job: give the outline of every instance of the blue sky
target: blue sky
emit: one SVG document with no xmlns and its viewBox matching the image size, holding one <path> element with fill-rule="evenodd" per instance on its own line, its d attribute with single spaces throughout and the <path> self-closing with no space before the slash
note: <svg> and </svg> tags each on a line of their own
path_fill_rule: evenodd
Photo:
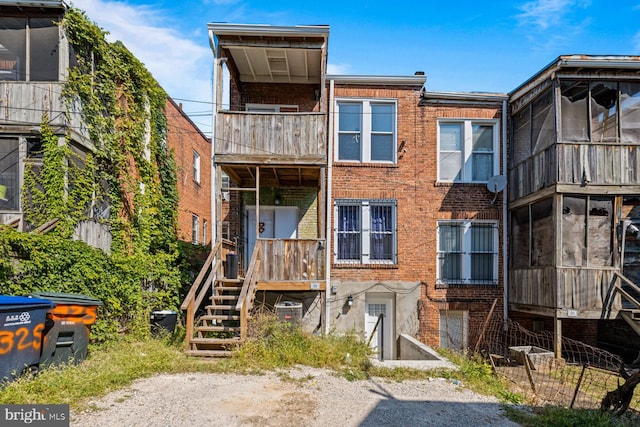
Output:
<svg viewBox="0 0 640 427">
<path fill-rule="evenodd" d="M 562 54 L 640 54 L 640 1 L 561 0 L 465 1 L 401 1 L 393 2 L 334 0 L 281 1 L 215 0 L 194 1 L 144 0 L 68 0 L 74 5 L 86 11 L 89 18 L 111 34 L 111 38 L 121 40 L 143 62 L 169 94 L 176 99 L 211 102 L 211 55 L 207 34 L 207 22 L 285 25 L 312 24 L 330 24 L 329 55 L 329 74 L 411 75 L 419 69 L 427 74 L 427 90 L 463 92 L 468 91 L 509 92 Z M 210 131 L 207 104 L 182 101 L 185 110 L 206 134 Z"/>
</svg>

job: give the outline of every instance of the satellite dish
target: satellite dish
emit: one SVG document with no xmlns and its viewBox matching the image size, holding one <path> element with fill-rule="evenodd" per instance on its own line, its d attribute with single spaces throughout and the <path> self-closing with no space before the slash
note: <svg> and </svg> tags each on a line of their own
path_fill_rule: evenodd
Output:
<svg viewBox="0 0 640 427">
<path fill-rule="evenodd" d="M 503 190 L 506 186 L 506 179 L 504 176 L 500 175 L 495 175 L 488 180 L 487 185 L 488 190 L 493 193 L 497 193 Z"/>
<path fill-rule="evenodd" d="M 493 205 L 497 199 L 498 193 L 503 190 L 506 186 L 506 178 L 501 175 L 495 175 L 489 179 L 487 183 L 487 187 L 490 192 L 495 193 L 495 195 L 491 203 Z"/>
</svg>

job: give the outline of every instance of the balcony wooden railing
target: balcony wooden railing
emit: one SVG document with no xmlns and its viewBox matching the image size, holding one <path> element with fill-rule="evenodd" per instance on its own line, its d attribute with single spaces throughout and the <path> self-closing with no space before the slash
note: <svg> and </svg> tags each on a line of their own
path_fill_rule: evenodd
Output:
<svg viewBox="0 0 640 427">
<path fill-rule="evenodd" d="M 68 110 L 62 95 L 64 82 L 33 82 L 11 81 L 0 81 L 0 123 L 7 122 L 14 126 L 24 125 L 32 127 L 39 126 L 42 121 L 43 113 L 48 113 L 51 126 L 69 126 L 71 130 L 88 140 L 88 127 L 83 123 L 80 112 L 81 107 L 79 102 L 73 103 Z"/>
<path fill-rule="evenodd" d="M 260 281 L 264 282 L 273 281 L 321 281 L 325 279 L 325 241 L 317 239 L 259 239 L 257 243 L 261 251 L 261 258 L 263 262 Z"/>
<path fill-rule="evenodd" d="M 294 164 L 326 164 L 326 113 L 261 113 L 226 111 L 217 114 L 215 151 L 216 161 L 230 163 L 248 162 L 263 163 Z"/>
<path fill-rule="evenodd" d="M 515 200 L 548 186 L 556 184 L 579 185 L 587 183 L 591 186 L 598 185 L 640 185 L 640 173 L 636 166 L 640 160 L 640 145 L 635 144 L 589 143 L 560 143 L 552 145 L 539 153 L 533 155 L 509 170 L 509 194 L 510 200 Z"/>
<path fill-rule="evenodd" d="M 543 268 L 518 269 L 511 271 L 509 285 L 509 303 L 514 304 L 561 310 L 576 310 L 584 313 L 589 312 L 591 317 L 599 317 L 602 310 L 607 309 L 617 312 L 621 307 L 619 297 L 608 299 L 608 294 L 617 274 L 616 270 L 611 268 L 541 267 Z"/>
</svg>

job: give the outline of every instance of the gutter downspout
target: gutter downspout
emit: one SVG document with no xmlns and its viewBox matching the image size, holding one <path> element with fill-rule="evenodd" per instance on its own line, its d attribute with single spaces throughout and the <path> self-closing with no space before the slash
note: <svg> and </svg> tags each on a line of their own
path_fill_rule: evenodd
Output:
<svg viewBox="0 0 640 427">
<path fill-rule="evenodd" d="M 506 332 L 507 327 L 508 315 L 508 241 L 507 224 L 508 220 L 507 215 L 507 204 L 509 183 L 507 178 L 507 185 L 503 193 L 503 218 L 502 222 L 503 240 L 503 322 L 504 322 L 503 326 Z M 502 157 L 503 171 L 508 179 L 507 156 L 507 100 L 503 100 L 502 111 Z"/>
<path fill-rule="evenodd" d="M 211 184 L 210 182 L 211 190 L 210 202 L 211 206 L 211 218 L 213 222 L 211 241 L 212 248 L 215 246 L 218 236 L 217 203 L 217 193 L 216 189 L 217 183 L 217 171 L 215 159 L 216 133 L 216 119 L 218 108 L 218 78 L 220 78 L 219 67 L 219 61 L 220 61 L 218 49 L 213 32 L 209 30 L 209 40 L 214 58 L 212 74 L 212 94 L 213 102 L 212 111 L 211 152 Z"/>
<path fill-rule="evenodd" d="M 325 332 L 327 335 L 330 331 L 330 306 L 331 284 L 331 264 L 333 256 L 332 243 L 332 219 L 333 215 L 332 194 L 332 174 L 333 152 L 334 107 L 334 80 L 330 79 L 329 102 L 329 113 L 328 133 L 327 137 L 328 145 L 327 178 L 326 205 L 326 217 L 327 215 L 325 238 L 326 238 L 325 259 L 325 268 L 326 292 L 327 294 L 325 310 Z"/>
</svg>

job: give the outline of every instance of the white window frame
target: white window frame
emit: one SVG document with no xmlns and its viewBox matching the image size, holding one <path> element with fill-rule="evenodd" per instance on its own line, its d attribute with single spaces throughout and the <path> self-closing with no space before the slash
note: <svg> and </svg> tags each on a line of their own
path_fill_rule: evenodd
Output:
<svg viewBox="0 0 640 427">
<path fill-rule="evenodd" d="M 221 184 L 222 194 L 222 200 L 225 201 L 229 201 L 230 199 L 230 192 L 231 191 L 227 190 L 230 186 L 231 181 L 229 176 L 223 171 L 222 174 L 222 180 Z"/>
<path fill-rule="evenodd" d="M 492 220 L 443 220 L 437 222 L 437 239 L 436 246 L 437 250 L 436 267 L 436 283 L 444 285 L 478 285 L 482 286 L 489 285 L 498 285 L 499 247 L 499 226 L 498 221 Z M 471 260 L 473 255 L 471 242 L 472 236 L 472 225 L 491 225 L 493 234 L 492 239 L 493 248 L 492 273 L 493 278 L 490 280 L 476 280 L 471 278 L 472 270 Z M 462 273 L 460 279 L 441 279 L 440 257 L 447 252 L 440 250 L 440 240 L 441 236 L 440 227 L 444 225 L 461 225 L 463 228 L 463 234 L 459 253 L 462 255 L 461 260 L 461 267 Z"/>
<path fill-rule="evenodd" d="M 453 118 L 451 119 L 439 119 L 437 127 L 438 163 L 438 182 L 475 183 L 485 183 L 489 180 L 473 180 L 473 125 L 491 125 L 493 128 L 493 169 L 491 177 L 499 174 L 500 145 L 499 142 L 500 135 L 499 120 L 489 119 L 471 119 Z M 461 174 L 460 179 L 443 179 L 441 172 L 441 134 L 440 130 L 442 124 L 458 124 L 462 125 L 462 157 Z"/>
<path fill-rule="evenodd" d="M 208 223 L 208 222 L 205 218 L 203 221 L 203 236 L 202 243 L 205 244 L 207 243 Z"/>
<path fill-rule="evenodd" d="M 335 143 L 334 158 L 335 162 L 358 163 L 370 163 L 393 164 L 397 164 L 398 104 L 397 99 L 391 98 L 337 98 L 335 101 L 335 114 L 334 139 Z M 371 109 L 371 104 L 392 104 L 394 109 L 392 138 L 393 156 L 393 160 L 371 160 L 371 145 L 372 125 L 371 120 L 372 116 Z M 360 160 L 343 160 L 339 159 L 339 137 L 340 133 L 339 126 L 339 122 L 340 104 L 358 104 L 362 106 L 361 115 L 361 127 L 360 131 L 361 147 Z"/>
<path fill-rule="evenodd" d="M 389 199 L 336 199 L 334 205 L 334 217 L 336 222 L 334 225 L 334 248 L 333 259 L 336 264 L 397 264 L 398 252 L 398 215 L 397 200 Z M 339 259 L 339 228 L 337 223 L 339 216 L 339 206 L 350 206 L 355 207 L 359 206 L 360 210 L 360 255 L 359 259 Z M 390 259 L 371 259 L 371 206 L 383 206 L 392 208 L 392 221 L 391 228 L 393 253 Z"/>
<path fill-rule="evenodd" d="M 201 170 L 200 169 L 200 156 L 198 152 L 194 150 L 193 151 L 193 179 L 196 183 L 200 184 L 200 174 Z"/>
<path fill-rule="evenodd" d="M 192 244 L 199 244 L 199 231 L 200 225 L 199 223 L 200 219 L 198 215 L 194 214 L 192 214 Z"/>
<path fill-rule="evenodd" d="M 249 103 L 245 104 L 245 111 L 249 112 L 264 113 L 279 113 L 282 109 L 291 110 L 296 110 L 287 112 L 299 112 L 299 105 L 271 104 L 267 104 Z"/>
</svg>

